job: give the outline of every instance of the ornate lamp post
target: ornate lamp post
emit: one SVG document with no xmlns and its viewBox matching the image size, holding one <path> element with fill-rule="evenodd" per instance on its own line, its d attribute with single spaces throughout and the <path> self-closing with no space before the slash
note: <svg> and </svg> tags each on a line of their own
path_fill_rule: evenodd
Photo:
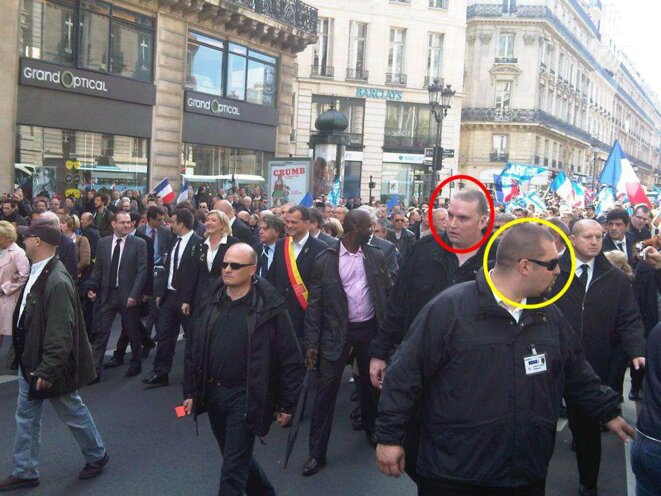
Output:
<svg viewBox="0 0 661 496">
<path fill-rule="evenodd" d="M 441 145 L 442 133 L 442 124 L 444 119 L 447 115 L 447 111 L 451 108 L 452 97 L 455 95 L 455 91 L 451 89 L 451 84 L 444 85 L 443 79 L 435 79 L 428 87 L 431 111 L 434 116 L 437 126 L 436 138 L 432 163 L 432 171 L 430 183 L 430 201 L 436 184 L 436 173 L 442 169 L 443 149 Z M 429 209 L 434 207 L 430 204 Z"/>
</svg>

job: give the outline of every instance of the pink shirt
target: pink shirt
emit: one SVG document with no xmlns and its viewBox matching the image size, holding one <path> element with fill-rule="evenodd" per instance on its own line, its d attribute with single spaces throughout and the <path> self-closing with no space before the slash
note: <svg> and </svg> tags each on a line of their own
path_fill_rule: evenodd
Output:
<svg viewBox="0 0 661 496">
<path fill-rule="evenodd" d="M 354 254 L 347 250 L 341 241 L 339 244 L 339 273 L 348 302 L 348 322 L 362 322 L 367 321 L 374 317 L 374 308 L 371 301 L 370 293 L 365 269 L 364 256 L 361 248 Z"/>
</svg>

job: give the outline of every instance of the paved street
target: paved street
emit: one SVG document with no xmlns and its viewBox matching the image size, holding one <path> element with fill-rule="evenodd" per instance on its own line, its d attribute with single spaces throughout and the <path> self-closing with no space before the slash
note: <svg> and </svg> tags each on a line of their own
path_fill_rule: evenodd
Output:
<svg viewBox="0 0 661 496">
<path fill-rule="evenodd" d="M 219 474 L 220 456 L 205 415 L 199 419 L 199 438 L 195 434 L 195 425 L 190 418 L 176 419 L 172 408 L 181 402 L 181 391 L 183 343 L 180 341 L 170 387 L 144 391 L 140 378 L 124 379 L 125 367 L 105 372 L 102 383 L 83 390 L 82 397 L 90 409 L 109 450 L 111 459 L 103 476 L 91 481 L 79 481 L 76 476 L 84 463 L 74 440 L 49 406 L 45 408 L 41 465 L 41 486 L 31 491 L 18 491 L 14 493 L 46 496 L 175 495 L 199 496 L 216 494 Z M 287 432 L 274 425 L 262 446 L 257 441 L 256 456 L 281 496 L 351 496 L 355 495 L 406 496 L 415 494 L 415 487 L 406 476 L 396 480 L 381 475 L 376 468 L 373 450 L 367 445 L 363 432 L 353 432 L 348 416 L 353 406 L 349 399 L 353 386 L 346 380 L 342 386 L 335 415 L 335 422 L 329 450 L 327 467 L 318 474 L 309 478 L 301 477 L 300 471 L 307 454 L 307 421 L 303 426 L 289 466 L 285 471 L 282 467 Z M 547 486 L 547 496 L 565 496 L 577 494 L 577 477 L 568 429 L 564 428 L 559 434 Z M 604 449 L 600 482 L 600 496 L 627 496 L 627 479 L 624 448 L 613 435 L 603 435 Z M 14 413 L 17 382 L 3 375 L 0 380 L 8 380 L 0 385 L 0 477 L 10 473 L 14 428 Z M 627 404 L 625 410 L 628 416 L 634 415 L 631 404 Z M 0 363 L 4 363 L 6 344 L 0 354 Z M 115 329 L 111 343 L 117 338 Z"/>
</svg>

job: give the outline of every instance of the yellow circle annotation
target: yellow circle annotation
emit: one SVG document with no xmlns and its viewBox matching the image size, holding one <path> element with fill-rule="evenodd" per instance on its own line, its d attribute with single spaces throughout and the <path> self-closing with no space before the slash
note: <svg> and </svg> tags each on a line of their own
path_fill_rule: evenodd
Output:
<svg viewBox="0 0 661 496">
<path fill-rule="evenodd" d="M 543 308 L 554 303 L 566 293 L 570 286 L 575 276 L 576 264 L 576 257 L 574 249 L 568 237 L 556 226 L 547 220 L 539 218 L 521 218 L 508 222 L 497 230 L 488 241 L 483 258 L 483 268 L 487 282 L 492 291 L 506 303 L 517 308 L 526 309 L 536 309 Z M 491 278 L 488 268 L 488 257 L 492 246 L 495 240 L 507 229 L 517 224 L 527 223 L 528 222 L 545 225 L 558 233 L 565 243 L 570 253 L 571 261 L 571 267 L 568 279 L 562 289 L 553 297 L 540 303 L 532 304 L 524 304 L 510 299 L 503 295 L 496 287 Z"/>
</svg>

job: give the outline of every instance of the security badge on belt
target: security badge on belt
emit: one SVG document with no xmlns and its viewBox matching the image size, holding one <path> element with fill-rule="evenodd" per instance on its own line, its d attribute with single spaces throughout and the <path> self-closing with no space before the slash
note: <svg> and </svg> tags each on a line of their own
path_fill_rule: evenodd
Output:
<svg viewBox="0 0 661 496">
<path fill-rule="evenodd" d="M 529 346 L 531 354 L 524 356 L 524 360 L 526 375 L 533 375 L 542 373 L 547 372 L 546 354 L 542 353 L 538 354 L 536 350 L 534 345 Z"/>
</svg>

